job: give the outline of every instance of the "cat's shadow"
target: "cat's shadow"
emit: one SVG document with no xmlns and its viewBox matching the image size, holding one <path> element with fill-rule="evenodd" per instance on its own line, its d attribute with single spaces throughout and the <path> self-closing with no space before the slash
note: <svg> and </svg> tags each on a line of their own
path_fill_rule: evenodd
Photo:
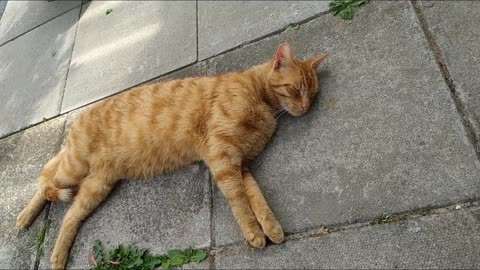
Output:
<svg viewBox="0 0 480 270">
<path fill-rule="evenodd" d="M 327 69 L 324 69 L 319 72 L 317 72 L 317 78 L 319 79 L 320 83 L 325 79 L 330 77 L 331 72 Z"/>
</svg>

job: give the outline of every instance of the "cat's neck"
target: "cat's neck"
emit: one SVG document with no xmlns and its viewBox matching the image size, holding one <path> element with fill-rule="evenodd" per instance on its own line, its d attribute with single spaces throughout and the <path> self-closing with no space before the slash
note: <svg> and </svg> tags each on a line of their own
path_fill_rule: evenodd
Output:
<svg viewBox="0 0 480 270">
<path fill-rule="evenodd" d="M 250 78 L 253 83 L 254 90 L 258 93 L 262 100 L 275 110 L 279 109 L 280 105 L 278 100 L 275 95 L 268 82 L 269 74 L 273 65 L 273 61 L 269 61 L 269 62 L 259 65 L 253 67 L 247 70 L 243 73 Z"/>
</svg>

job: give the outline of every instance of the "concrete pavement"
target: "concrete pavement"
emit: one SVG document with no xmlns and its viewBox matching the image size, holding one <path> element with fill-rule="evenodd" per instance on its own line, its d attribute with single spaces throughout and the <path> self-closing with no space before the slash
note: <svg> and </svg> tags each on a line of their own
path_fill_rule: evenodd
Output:
<svg viewBox="0 0 480 270">
<path fill-rule="evenodd" d="M 298 57 L 306 58 L 328 51 L 334 52 L 319 70 L 321 94 L 307 115 L 300 118 L 285 116 L 280 119 L 278 131 L 267 148 L 250 167 L 288 236 L 289 241 L 280 245 L 272 245 L 261 251 L 252 250 L 244 243 L 225 200 L 214 185 L 204 164 L 196 164 L 174 173 L 157 177 L 148 183 L 137 181 L 123 182 L 84 224 L 71 251 L 69 268 L 88 268 L 87 254 L 96 238 L 108 246 L 132 243 L 161 254 L 170 248 L 210 248 L 211 258 L 197 268 L 226 268 L 478 268 L 479 216 L 480 179 L 478 109 L 479 82 L 476 76 L 480 54 L 475 42 L 480 33 L 475 16 L 461 16 L 465 11 L 480 10 L 480 5 L 470 2 L 452 3 L 372 2 L 355 10 L 354 20 L 347 22 L 328 13 L 328 2 L 144 2 L 138 3 L 118 1 L 51 4 L 32 1 L 8 3 L 0 25 L 0 40 L 7 40 L 0 48 L 0 96 L 5 105 L 0 110 L 4 116 L 0 122 L 0 178 L 2 217 L 0 268 L 48 268 L 50 254 L 67 204 L 51 204 L 27 232 L 14 229 L 16 215 L 34 193 L 36 176 L 44 163 L 61 147 L 66 128 L 87 105 L 136 85 L 154 80 L 218 74 L 241 70 L 271 58 L 280 43 L 289 41 Z M 34 251 L 35 234 L 48 219 L 44 257 Z M 300 22 L 299 30 L 286 29 L 288 23 Z M 402 214 L 402 219 L 381 218 L 379 223 L 377 217 Z M 15 19 L 16 10 L 32 10 Z"/>
</svg>

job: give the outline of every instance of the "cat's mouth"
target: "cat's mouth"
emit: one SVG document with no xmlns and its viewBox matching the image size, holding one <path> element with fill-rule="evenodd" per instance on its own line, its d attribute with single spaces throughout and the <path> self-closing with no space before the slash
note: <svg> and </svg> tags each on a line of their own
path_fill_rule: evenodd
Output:
<svg viewBox="0 0 480 270">
<path fill-rule="evenodd" d="M 285 107 L 284 110 L 288 112 L 291 115 L 297 117 L 302 115 L 305 113 L 301 110 L 297 110 L 293 108 L 291 108 Z"/>
</svg>

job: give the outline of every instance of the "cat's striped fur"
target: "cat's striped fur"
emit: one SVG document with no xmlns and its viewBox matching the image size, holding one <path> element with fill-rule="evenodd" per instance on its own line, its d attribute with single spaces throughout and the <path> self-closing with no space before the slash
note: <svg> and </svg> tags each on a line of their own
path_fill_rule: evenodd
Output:
<svg viewBox="0 0 480 270">
<path fill-rule="evenodd" d="M 64 149 L 47 164 L 38 178 L 39 188 L 31 201 L 17 218 L 17 227 L 27 228 L 41 210 L 46 201 L 70 200 L 72 187 L 78 190 L 72 204 L 65 217 L 51 257 L 52 267 L 56 269 L 65 267 L 69 250 L 82 221 L 103 201 L 120 178 L 150 177 L 202 160 L 207 164 L 219 187 L 227 199 L 245 237 L 252 246 L 259 248 L 265 247 L 265 235 L 277 244 L 284 240 L 283 230 L 274 216 L 253 177 L 246 166 L 246 162 L 254 158 L 265 146 L 276 128 L 276 115 L 284 110 L 295 116 L 305 113 L 318 90 L 318 81 L 315 69 L 326 55 L 303 61 L 294 59 L 292 51 L 288 44 L 284 43 L 278 49 L 274 59 L 262 65 L 256 66 L 242 73 L 233 73 L 212 77 L 198 77 L 144 85 L 118 95 L 101 102 L 79 116 L 70 128 Z"/>
</svg>

